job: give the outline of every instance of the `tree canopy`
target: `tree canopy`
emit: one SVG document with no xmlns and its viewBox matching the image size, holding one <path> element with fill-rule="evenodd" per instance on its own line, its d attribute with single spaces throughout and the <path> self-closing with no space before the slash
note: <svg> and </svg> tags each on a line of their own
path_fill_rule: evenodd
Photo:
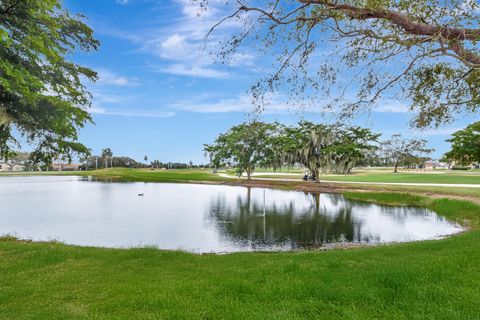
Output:
<svg viewBox="0 0 480 320">
<path fill-rule="evenodd" d="M 386 140 L 381 143 L 381 151 L 385 160 L 386 160 L 394 165 L 394 172 L 397 173 L 399 164 L 403 164 L 405 165 L 417 162 L 423 162 L 429 158 L 424 156 L 435 150 L 427 148 L 427 141 L 423 139 L 405 139 L 399 134 L 394 134 L 390 139 Z"/>
<path fill-rule="evenodd" d="M 366 158 L 368 154 L 377 149 L 377 142 L 380 135 L 372 132 L 369 128 L 351 127 L 339 125 L 316 124 L 308 121 L 301 121 L 295 126 L 285 126 L 278 123 L 266 123 L 255 121 L 250 123 L 246 123 L 233 127 L 226 133 L 219 136 L 213 144 L 205 145 L 205 152 L 210 155 L 211 163 L 214 168 L 218 168 L 222 165 L 229 164 L 236 167 L 238 175 L 246 172 L 249 179 L 257 166 L 278 168 L 282 166 L 300 164 L 310 170 L 315 176 L 318 182 L 320 173 L 340 173 L 345 174 L 349 173 L 356 163 Z"/>
<path fill-rule="evenodd" d="M 32 161 L 50 163 L 54 159 L 60 157 L 70 159 L 74 153 L 86 154 L 89 150 L 78 141 L 78 130 L 88 122 L 92 121 L 87 109 L 90 105 L 90 95 L 82 81 L 87 80 L 95 81 L 97 76 L 94 71 L 69 60 L 71 54 L 77 50 L 89 51 L 98 49 L 99 42 L 93 38 L 93 31 L 84 22 L 85 18 L 80 15 L 72 15 L 62 7 L 62 0 L 0 0 L 0 157 L 9 157 L 12 153 L 13 148 L 19 146 L 19 141 L 12 132 L 19 132 L 25 140 L 35 146 L 31 155 Z"/>
<path fill-rule="evenodd" d="M 452 138 L 446 141 L 451 142 L 451 150 L 444 155 L 444 160 L 454 161 L 458 164 L 463 165 L 471 165 L 475 163 L 480 163 L 480 121 L 472 124 L 468 126 L 464 129 L 456 132 L 452 134 Z"/>
<path fill-rule="evenodd" d="M 386 99 L 402 99 L 409 103 L 408 107 L 415 115 L 412 124 L 417 127 L 436 126 L 453 121 L 457 113 L 477 111 L 480 104 L 480 53 L 478 45 L 480 38 L 480 4 L 474 0 L 337 0 L 272 0 L 266 1 L 236 0 L 230 14 L 213 26 L 207 37 L 219 26 L 227 22 L 231 25 L 241 26 L 236 34 L 222 42 L 217 55 L 220 60 L 234 58 L 245 46 L 249 52 L 256 48 L 260 54 L 273 58 L 276 64 L 275 70 L 252 85 L 252 90 L 257 109 L 263 109 L 269 92 L 286 91 L 292 96 L 290 100 L 295 108 L 304 103 L 313 103 L 327 110 L 338 109 L 341 115 L 351 116 L 362 110 L 370 110 Z M 203 10 L 209 10 L 208 0 L 198 0 Z"/>
<path fill-rule="evenodd" d="M 232 163 L 236 163 L 237 173 L 240 175 L 246 172 L 249 180 L 256 166 L 271 158 L 272 148 L 271 140 L 275 135 L 276 124 L 270 124 L 257 121 L 241 124 L 233 127 L 225 133 L 220 135 L 212 145 L 205 145 L 204 149 L 210 156 L 212 166 L 218 168 L 221 164 Z"/>
<path fill-rule="evenodd" d="M 354 126 L 350 127 L 337 124 L 332 125 L 318 124 L 307 121 L 302 121 L 295 127 L 290 127 L 284 130 L 287 143 L 284 146 L 285 159 L 288 164 L 300 163 L 314 173 L 318 181 L 320 173 L 333 173 L 348 174 L 358 161 L 362 160 L 366 157 L 368 153 L 375 151 L 377 148 L 376 144 L 380 135 L 374 133 L 369 129 Z"/>
<path fill-rule="evenodd" d="M 103 148 L 101 152 L 101 158 L 105 164 L 105 167 L 103 168 L 108 168 L 108 162 L 109 160 L 112 168 L 113 166 L 112 162 L 113 154 L 113 153 L 111 149 L 109 148 Z"/>
</svg>

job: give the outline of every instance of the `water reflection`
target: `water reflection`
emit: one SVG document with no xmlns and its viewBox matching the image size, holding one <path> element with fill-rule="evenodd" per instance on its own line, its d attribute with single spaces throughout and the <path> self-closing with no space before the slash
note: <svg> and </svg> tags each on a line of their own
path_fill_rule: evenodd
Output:
<svg viewBox="0 0 480 320">
<path fill-rule="evenodd" d="M 1 177 L 0 185 L 0 234 L 9 234 L 40 241 L 56 239 L 69 244 L 112 247 L 125 247 L 153 245 L 163 249 L 180 249 L 193 252 L 232 252 L 237 251 L 310 249 L 341 242 L 352 243 L 390 242 L 431 239 L 461 231 L 460 227 L 425 209 L 408 207 L 391 207 L 348 201 L 340 195 L 330 194 L 320 194 L 253 188 L 184 184 L 128 183 L 114 183 L 92 181 L 75 177 Z M 144 192 L 144 197 L 137 196 Z"/>
<path fill-rule="evenodd" d="M 252 189 L 248 188 L 244 196 L 238 195 L 234 203 L 223 196 L 216 197 L 211 201 L 207 216 L 211 221 L 215 221 L 220 234 L 224 241 L 232 241 L 257 249 L 263 249 L 271 247 L 281 247 L 285 249 L 309 249 L 321 247 L 327 244 L 345 243 L 398 242 L 439 237 L 450 233 L 450 227 L 458 227 L 426 209 L 410 207 L 402 207 L 380 206 L 366 203 L 346 201 L 343 196 L 336 194 L 303 193 L 304 201 L 300 201 L 299 197 L 278 199 L 266 202 L 258 195 L 252 196 Z M 446 228 L 438 227 L 444 224 Z M 275 190 L 268 193 L 275 194 Z"/>
<path fill-rule="evenodd" d="M 211 202 L 208 217 L 216 222 L 220 234 L 224 239 L 249 244 L 256 248 L 261 248 L 271 246 L 286 246 L 290 248 L 315 248 L 327 243 L 348 241 L 353 242 L 377 240 L 379 238 L 369 235 L 362 239 L 361 226 L 361 221 L 356 223 L 352 215 L 352 207 L 347 203 L 333 215 L 325 214 L 327 209 L 320 201 L 322 197 L 318 194 L 304 194 L 305 200 L 309 205 L 297 211 L 293 198 L 283 203 L 275 203 L 265 206 L 265 215 L 263 201 L 259 199 L 252 199 L 251 190 L 247 190 L 247 197 L 238 196 L 233 207 L 224 197 L 218 197 Z M 338 203 L 342 197 L 338 195 L 327 195 L 333 203 Z"/>
</svg>

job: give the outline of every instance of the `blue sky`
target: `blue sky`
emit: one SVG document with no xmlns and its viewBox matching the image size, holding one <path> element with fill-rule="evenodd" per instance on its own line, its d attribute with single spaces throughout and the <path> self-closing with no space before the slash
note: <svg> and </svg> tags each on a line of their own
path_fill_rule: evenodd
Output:
<svg viewBox="0 0 480 320">
<path fill-rule="evenodd" d="M 203 38 L 209 27 L 224 15 L 220 7 L 202 18 L 197 18 L 196 7 L 188 0 L 102 0 L 88 1 L 66 0 L 65 4 L 72 12 L 85 14 L 88 18 L 87 23 L 94 29 L 96 38 L 102 42 L 98 52 L 76 54 L 73 60 L 97 70 L 101 79 L 96 83 L 88 85 L 93 97 L 92 113 L 96 125 L 89 125 L 81 131 L 80 140 L 98 154 L 103 147 L 111 147 L 115 155 L 126 155 L 142 161 L 145 154 L 152 160 L 202 163 L 207 161 L 202 152 L 203 144 L 213 141 L 217 135 L 232 126 L 248 119 L 251 108 L 247 90 L 258 78 L 258 69 L 272 65 L 268 58 L 249 53 L 235 56 L 230 66 L 215 64 L 204 45 Z M 374 112 L 354 120 L 356 124 L 369 127 L 387 136 L 395 133 L 426 138 L 437 151 L 432 156 L 437 157 L 448 150 L 448 144 L 443 142 L 452 133 L 474 120 L 463 118 L 452 124 L 439 129 L 420 132 L 409 131 L 408 122 L 411 117 L 400 102 L 386 99 Z M 276 120 L 288 124 L 298 121 L 301 117 L 320 122 L 327 120 L 320 114 L 313 112 L 299 114 L 285 105 L 282 92 L 271 96 L 275 108 L 268 108 L 260 118 L 267 121 Z M 211 44 L 234 31 L 236 25 L 227 25 L 211 38 Z"/>
</svg>

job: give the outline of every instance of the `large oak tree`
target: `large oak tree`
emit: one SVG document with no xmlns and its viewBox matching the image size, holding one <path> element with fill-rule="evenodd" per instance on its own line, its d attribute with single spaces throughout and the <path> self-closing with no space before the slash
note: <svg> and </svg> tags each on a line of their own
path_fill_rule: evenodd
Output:
<svg viewBox="0 0 480 320">
<path fill-rule="evenodd" d="M 217 57 L 223 59 L 235 57 L 241 48 L 256 48 L 267 57 L 273 57 L 274 70 L 252 85 L 254 100 L 258 109 L 262 108 L 271 91 L 288 91 L 291 95 L 294 108 L 303 103 L 311 103 L 339 111 L 341 115 L 353 115 L 362 110 L 369 110 L 385 103 L 385 99 L 399 99 L 408 103 L 408 107 L 415 115 L 412 124 L 417 127 L 436 126 L 453 121 L 458 113 L 476 112 L 480 103 L 480 55 L 478 43 L 480 39 L 480 5 L 474 0 L 237 0 L 230 2 L 231 13 L 212 27 L 208 37 L 222 24 L 241 25 L 239 32 L 223 42 Z M 198 0 L 203 11 L 210 8 L 207 0 Z"/>
<path fill-rule="evenodd" d="M 381 152 L 384 159 L 394 165 L 394 173 L 398 173 L 398 165 L 406 165 L 413 162 L 419 161 L 423 162 L 428 159 L 426 156 L 435 150 L 427 147 L 427 141 L 423 139 L 416 139 L 418 138 L 408 139 L 402 138 L 401 134 L 395 134 L 389 139 L 381 142 Z"/>
<path fill-rule="evenodd" d="M 232 127 L 225 133 L 218 136 L 213 144 L 203 146 L 204 150 L 210 157 L 212 166 L 216 169 L 223 164 L 234 164 L 240 177 L 245 171 L 249 180 L 257 165 L 263 164 L 272 152 L 272 140 L 277 130 L 277 124 L 272 124 L 256 121 L 245 123 Z"/>
<path fill-rule="evenodd" d="M 53 158 L 62 157 L 69 159 L 76 153 L 86 154 L 89 150 L 78 141 L 78 130 L 91 120 L 87 109 L 90 104 L 90 95 L 81 81 L 96 79 L 97 73 L 70 60 L 71 56 L 77 49 L 86 51 L 95 50 L 99 44 L 93 37 L 93 32 L 84 22 L 84 16 L 70 14 L 62 5 L 62 0 L 0 0 L 0 158 L 8 158 L 19 145 L 18 138 L 14 135 L 15 131 L 35 147 L 31 155 L 33 162 L 51 162 Z"/>
</svg>

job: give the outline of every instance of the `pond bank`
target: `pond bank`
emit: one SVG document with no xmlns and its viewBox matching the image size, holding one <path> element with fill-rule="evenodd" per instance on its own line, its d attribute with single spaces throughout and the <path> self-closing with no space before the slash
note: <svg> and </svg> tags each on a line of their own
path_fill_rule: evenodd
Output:
<svg viewBox="0 0 480 320">
<path fill-rule="evenodd" d="M 350 199 L 386 204 L 422 206 L 469 227 L 470 231 L 441 240 L 427 241 L 343 250 L 313 251 L 278 253 L 239 253 L 228 255 L 197 255 L 151 248 L 135 249 L 107 249 L 69 246 L 58 243 L 30 243 L 0 240 L 0 318 L 103 319 L 212 318 L 230 319 L 287 318 L 370 319 L 374 318 L 403 319 L 476 319 L 480 313 L 480 277 L 480 207 L 476 198 L 469 194 L 440 194 L 427 190 L 412 190 L 399 188 L 400 194 L 388 188 L 377 190 L 368 187 L 360 192 L 350 192 L 352 188 L 311 183 L 291 184 L 239 181 L 211 181 L 204 177 L 198 180 L 176 178 L 172 182 L 208 183 L 289 189 L 303 191 L 340 192 Z M 460 199 L 438 199 L 441 197 L 455 197 Z M 134 176 L 135 182 L 144 177 Z M 471 196 L 470 202 L 461 201 Z"/>
<path fill-rule="evenodd" d="M 0 317 L 8 319 L 32 318 L 67 319 L 93 318 L 98 319 L 216 318 L 229 319 L 289 318 L 368 319 L 376 318 L 401 319 L 476 319 L 480 313 L 480 277 L 480 233 L 479 228 L 480 206 L 459 200 L 433 199 L 409 195 L 386 195 L 382 193 L 347 193 L 347 197 L 382 203 L 429 206 L 448 218 L 460 221 L 468 221 L 472 231 L 440 240 L 344 250 L 280 253 L 242 253 L 227 255 L 199 255 L 145 248 L 124 250 L 75 247 L 52 243 L 29 243 L 0 241 L 0 287 Z"/>
<path fill-rule="evenodd" d="M 436 187 L 392 185 L 380 185 L 331 183 L 325 180 L 318 183 L 300 180 L 295 181 L 276 179 L 267 179 L 263 180 L 257 179 L 237 179 L 202 171 L 198 174 L 194 171 L 193 175 L 181 170 L 170 172 L 164 172 L 144 170 L 144 171 L 125 169 L 115 169 L 111 170 L 101 170 L 82 173 L 83 176 L 92 176 L 98 179 L 106 179 L 122 181 L 147 182 L 159 182 L 209 184 L 251 187 L 291 190 L 305 192 L 335 193 L 354 192 L 386 192 L 403 193 L 419 195 L 435 198 L 447 198 L 470 201 L 475 203 L 480 204 L 480 193 L 478 189 L 472 188 Z"/>
</svg>

